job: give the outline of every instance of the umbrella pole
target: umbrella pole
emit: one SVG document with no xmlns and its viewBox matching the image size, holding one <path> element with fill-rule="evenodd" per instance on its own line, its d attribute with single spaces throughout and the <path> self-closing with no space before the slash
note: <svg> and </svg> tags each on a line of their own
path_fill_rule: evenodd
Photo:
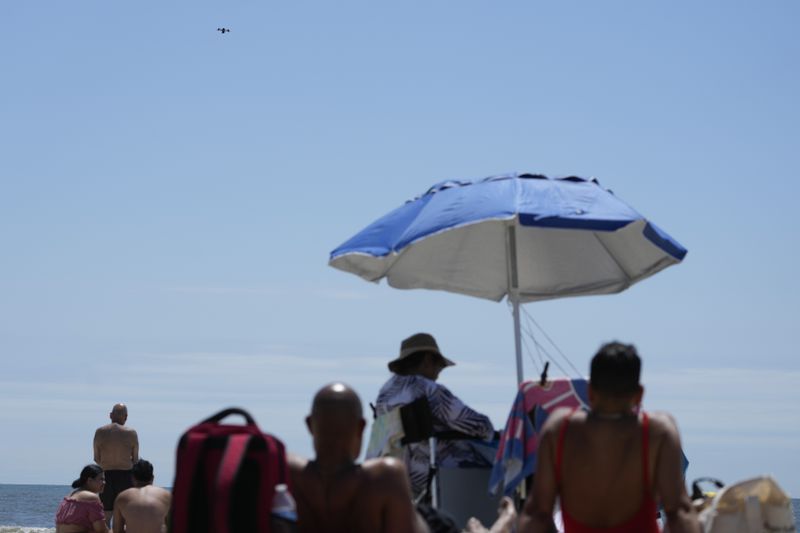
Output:
<svg viewBox="0 0 800 533">
<path fill-rule="evenodd" d="M 521 384 L 523 380 L 521 333 L 518 286 L 519 288 L 517 261 L 516 228 L 513 221 L 507 225 L 506 239 L 508 286 L 508 298 L 511 300 L 513 308 L 514 330 L 516 363 L 517 381 L 517 387 Z"/>
<path fill-rule="evenodd" d="M 513 307 L 514 330 L 515 342 L 516 363 L 517 383 L 518 387 L 522 383 L 523 379 L 522 351 L 521 344 L 521 332 L 520 319 L 519 302 L 516 298 L 512 301 Z"/>
</svg>

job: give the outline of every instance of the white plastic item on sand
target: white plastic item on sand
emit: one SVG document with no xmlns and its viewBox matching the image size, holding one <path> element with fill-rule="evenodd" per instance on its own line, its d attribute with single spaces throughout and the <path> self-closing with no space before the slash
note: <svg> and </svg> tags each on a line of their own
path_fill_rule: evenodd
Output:
<svg viewBox="0 0 800 533">
<path fill-rule="evenodd" d="M 708 508 L 701 512 L 700 517 L 704 533 L 797 533 L 790 497 L 781 489 L 771 476 L 761 476 L 733 484 L 722 489 L 714 498 Z"/>
</svg>

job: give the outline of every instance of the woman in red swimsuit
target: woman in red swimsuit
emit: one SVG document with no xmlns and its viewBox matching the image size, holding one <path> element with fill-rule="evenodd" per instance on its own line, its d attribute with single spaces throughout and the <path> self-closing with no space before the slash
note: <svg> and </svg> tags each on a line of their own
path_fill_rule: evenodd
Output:
<svg viewBox="0 0 800 533">
<path fill-rule="evenodd" d="M 560 503 L 566 533 L 657 533 L 657 503 L 663 507 L 671 533 L 701 532 L 684 484 L 679 434 L 672 418 L 666 414 L 638 412 L 644 390 L 639 382 L 641 362 L 633 346 L 614 342 L 603 346 L 591 361 L 589 392 L 590 412 L 561 410 L 550 415 L 541 433 L 533 489 L 520 518 L 520 532 L 535 533 L 552 531 L 552 515 L 557 499 Z"/>
<path fill-rule="evenodd" d="M 109 533 L 105 523 L 103 506 L 99 496 L 105 485 L 104 471 L 97 465 L 88 465 L 82 469 L 79 478 L 72 483 L 73 491 L 61 501 L 55 517 L 56 533 Z"/>
</svg>

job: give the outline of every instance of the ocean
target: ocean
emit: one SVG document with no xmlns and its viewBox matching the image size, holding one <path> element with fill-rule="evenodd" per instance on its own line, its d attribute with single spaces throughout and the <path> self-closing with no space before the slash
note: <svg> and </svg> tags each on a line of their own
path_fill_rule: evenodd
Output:
<svg viewBox="0 0 800 533">
<path fill-rule="evenodd" d="M 0 533 L 10 533 L 55 532 L 54 523 L 55 512 L 62 498 L 71 490 L 69 486 L 49 485 L 14 485 L 0 484 Z"/>
<path fill-rule="evenodd" d="M 18 485 L 0 484 L 0 533 L 55 533 L 53 521 L 56 510 L 62 498 L 69 493 L 71 487 L 56 485 Z M 796 520 L 800 518 L 800 498 L 792 500 Z M 800 519 L 796 523 L 800 532 Z"/>
</svg>

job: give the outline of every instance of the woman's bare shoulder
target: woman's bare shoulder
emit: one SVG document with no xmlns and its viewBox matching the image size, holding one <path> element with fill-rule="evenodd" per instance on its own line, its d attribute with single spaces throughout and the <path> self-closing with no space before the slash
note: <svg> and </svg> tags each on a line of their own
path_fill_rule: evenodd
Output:
<svg viewBox="0 0 800 533">
<path fill-rule="evenodd" d="M 678 437 L 678 429 L 676 420 L 670 413 L 662 411 L 656 411 L 654 412 L 648 412 L 648 415 L 650 423 L 650 434 L 657 438 L 662 437 Z"/>
<path fill-rule="evenodd" d="M 542 434 L 556 432 L 560 427 L 562 423 L 565 419 L 570 418 L 573 413 L 575 413 L 575 421 L 581 421 L 585 420 L 585 414 L 582 410 L 577 410 L 567 407 L 558 407 L 549 415 L 542 430 Z"/>
<path fill-rule="evenodd" d="M 101 502 L 100 498 L 98 494 L 87 490 L 81 490 L 72 494 L 69 498 L 76 501 L 89 502 Z"/>
</svg>

